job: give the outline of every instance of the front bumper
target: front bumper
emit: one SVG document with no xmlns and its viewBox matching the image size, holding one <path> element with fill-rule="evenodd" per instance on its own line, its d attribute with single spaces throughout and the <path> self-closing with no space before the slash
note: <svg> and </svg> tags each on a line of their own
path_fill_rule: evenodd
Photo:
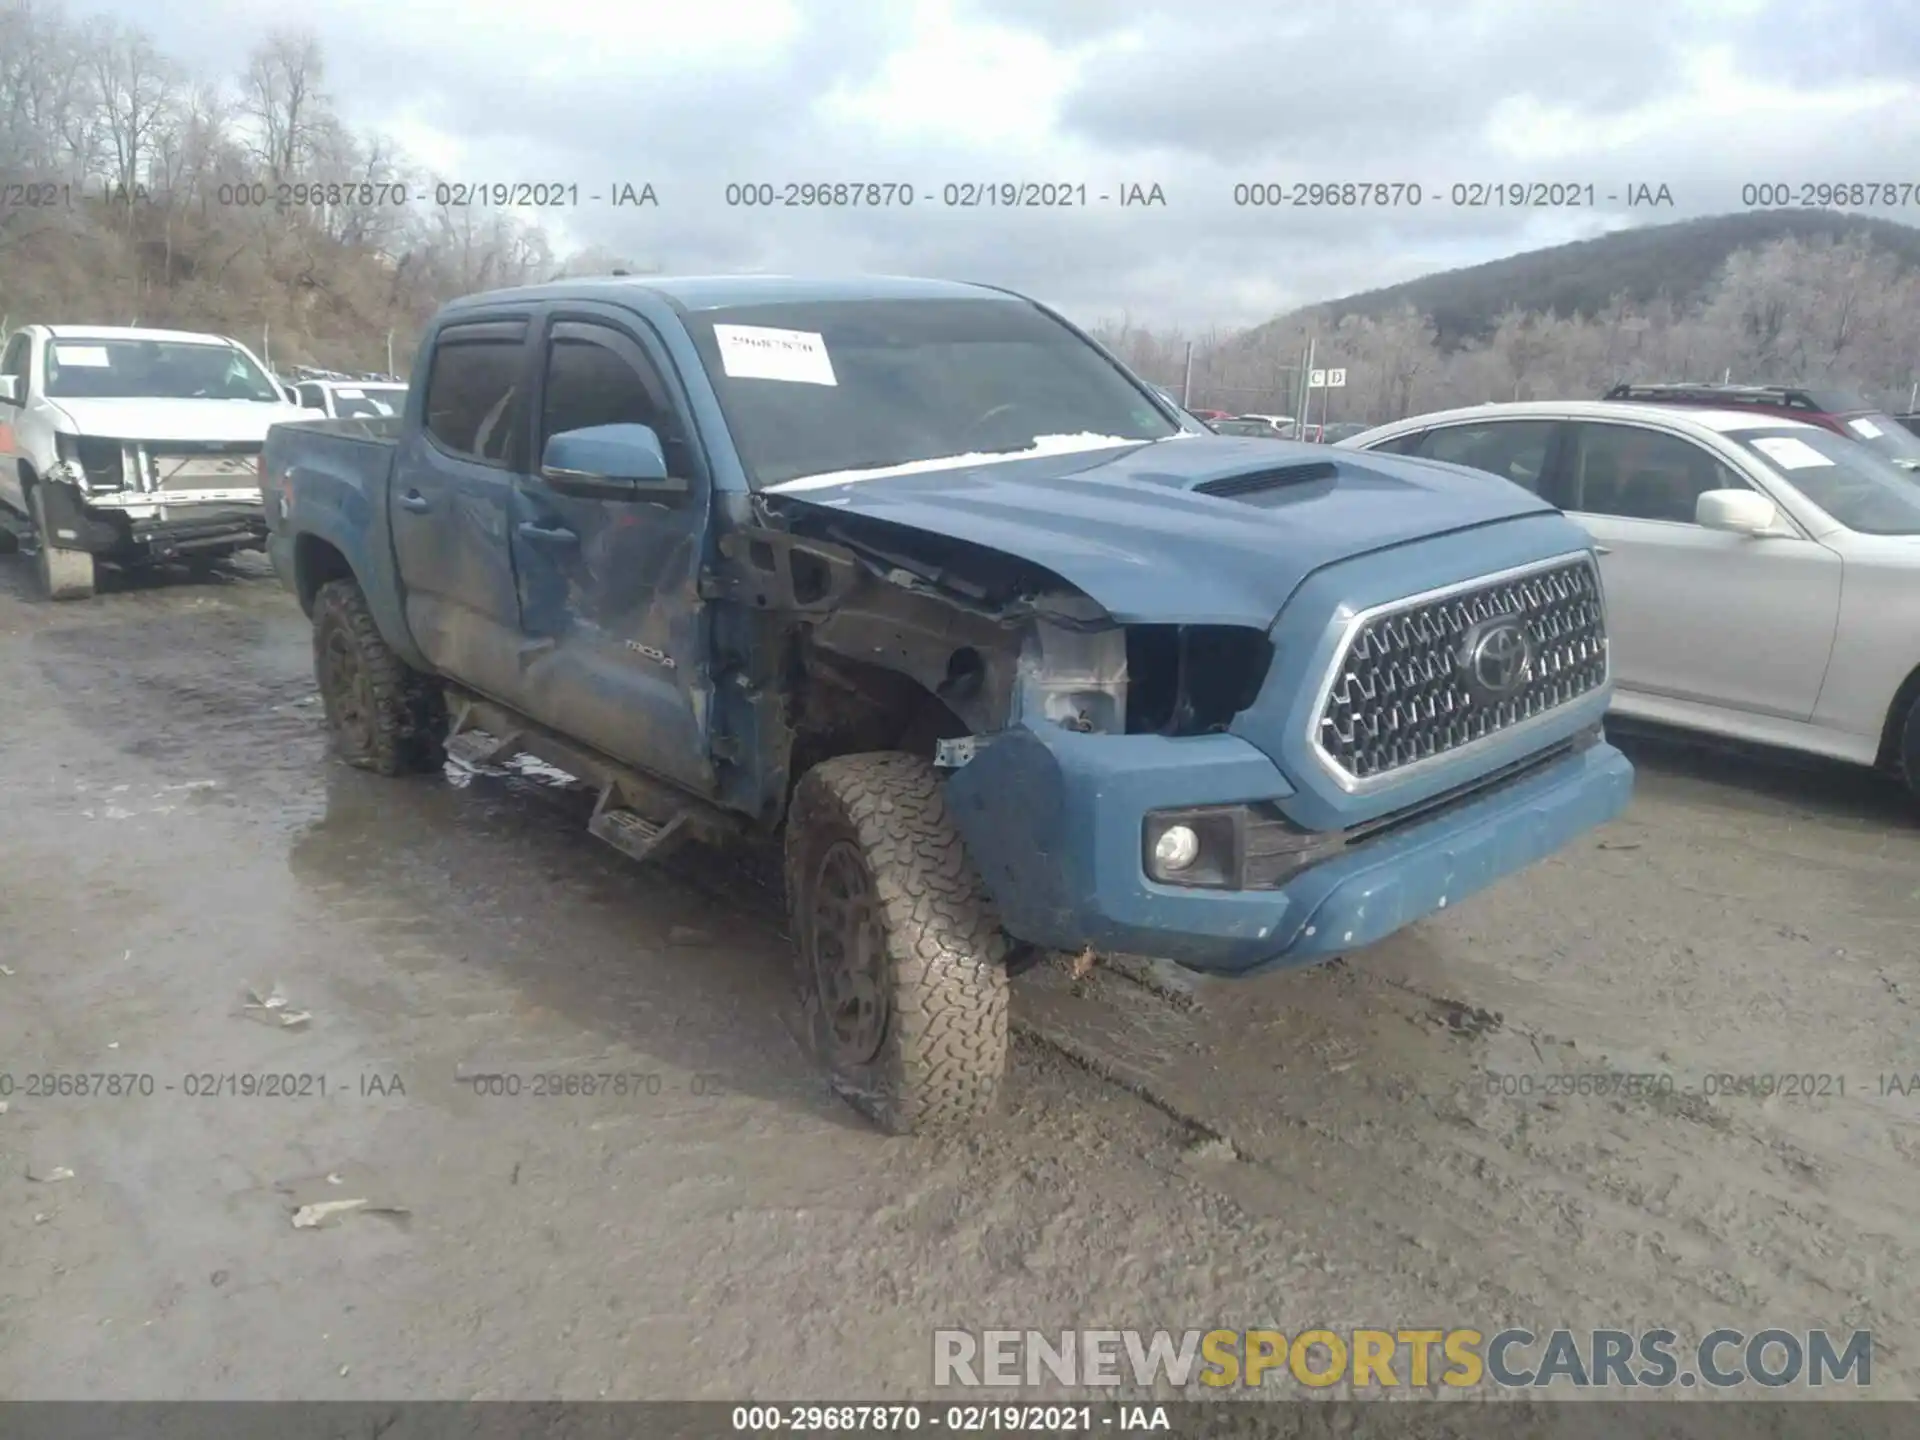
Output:
<svg viewBox="0 0 1920 1440">
<path fill-rule="evenodd" d="M 174 497 L 128 497 L 142 502 L 135 511 L 116 505 L 91 503 L 75 484 L 47 478 L 40 482 L 45 498 L 47 522 L 55 544 L 63 548 L 88 551 L 97 557 L 125 564 L 155 562 L 209 552 L 264 547 L 267 531 L 263 506 L 257 501 L 215 500 L 201 501 Z"/>
<path fill-rule="evenodd" d="M 1192 806 L 1285 800 L 1294 791 L 1265 754 L 1231 734 L 1189 738 L 1084 735 L 1048 727 L 1046 735 L 1022 727 L 988 743 L 947 781 L 950 808 L 1011 935 L 1049 949 L 1093 948 L 1166 958 L 1197 971 L 1236 975 L 1317 962 L 1371 944 L 1551 854 L 1580 834 L 1617 816 L 1631 797 L 1633 770 L 1625 755 L 1601 740 L 1449 803 L 1290 876 L 1279 889 L 1225 890 L 1169 886 L 1148 880 L 1141 862 L 1142 828 L 1147 812 Z"/>
</svg>

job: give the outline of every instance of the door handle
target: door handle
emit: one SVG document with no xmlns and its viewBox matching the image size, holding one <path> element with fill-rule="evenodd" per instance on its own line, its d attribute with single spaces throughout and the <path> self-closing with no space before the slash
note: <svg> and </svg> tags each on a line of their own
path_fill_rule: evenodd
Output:
<svg viewBox="0 0 1920 1440">
<path fill-rule="evenodd" d="M 402 495 L 398 502 L 403 509 L 413 514 L 424 514 L 429 512 L 431 508 L 431 502 L 416 490 L 409 490 Z"/>
<path fill-rule="evenodd" d="M 520 524 L 517 528 L 518 535 L 529 543 L 559 547 L 570 547 L 578 544 L 579 537 L 575 531 L 558 527 L 551 528 L 528 522 Z"/>
</svg>

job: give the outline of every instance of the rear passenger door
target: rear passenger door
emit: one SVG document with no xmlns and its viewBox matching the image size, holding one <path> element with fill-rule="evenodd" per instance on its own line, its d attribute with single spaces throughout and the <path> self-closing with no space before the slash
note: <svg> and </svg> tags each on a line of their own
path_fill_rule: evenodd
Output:
<svg viewBox="0 0 1920 1440">
<path fill-rule="evenodd" d="M 428 361 L 421 425 L 406 433 L 389 488 L 392 530 L 404 588 L 407 623 L 420 648 L 437 669 L 483 693 L 524 708 L 519 654 L 522 647 L 509 518 L 516 473 L 528 464 L 529 319 L 524 316 L 461 321 L 438 331 Z"/>
<path fill-rule="evenodd" d="M 1710 489 L 1758 489 L 1712 451 L 1692 439 L 1648 426 L 1581 421 L 1572 428 L 1558 503 L 1602 544 L 1614 674 L 1620 687 L 1654 696 L 1793 720 L 1810 719 L 1824 678 L 1838 617 L 1842 567 L 1837 555 L 1797 531 L 1783 511 L 1779 537 L 1752 537 L 1704 528 L 1694 521 L 1697 497 Z"/>
<path fill-rule="evenodd" d="M 526 667 L 530 714 L 603 752 L 700 793 L 715 789 L 708 737 L 707 613 L 698 593 L 711 493 L 703 456 L 693 439 L 688 406 L 664 350 L 643 321 L 620 310 L 571 306 L 549 316 L 540 352 L 538 409 L 531 463 L 518 481 L 513 504 L 513 536 L 522 628 L 534 644 Z M 608 424 L 645 424 L 659 436 L 670 475 L 688 479 L 689 490 L 672 503 L 638 499 L 600 500 L 558 494 L 540 478 L 539 458 L 550 435 Z"/>
</svg>

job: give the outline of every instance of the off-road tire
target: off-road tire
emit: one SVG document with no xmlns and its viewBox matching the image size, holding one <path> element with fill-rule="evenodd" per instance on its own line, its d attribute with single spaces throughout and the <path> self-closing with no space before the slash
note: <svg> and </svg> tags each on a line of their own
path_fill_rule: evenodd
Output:
<svg viewBox="0 0 1920 1440">
<path fill-rule="evenodd" d="M 1920 804 L 1920 696 L 1916 696 L 1909 705 L 1901 727 L 1897 756 L 1900 773 L 1913 799 Z"/>
<path fill-rule="evenodd" d="M 312 615 L 315 666 L 332 752 L 345 763 L 389 777 L 438 769 L 444 764 L 447 723 L 444 696 L 437 682 L 406 665 L 381 636 L 364 595 L 355 581 L 342 579 L 325 584 L 315 596 Z"/>
<path fill-rule="evenodd" d="M 59 547 L 54 542 L 45 514 L 43 493 L 37 485 L 33 490 L 30 502 L 37 546 L 36 567 L 42 591 L 50 601 L 86 600 L 94 595 L 96 586 L 96 561 L 90 552 Z"/>
<path fill-rule="evenodd" d="M 1008 938 L 947 810 L 941 778 L 927 761 L 904 753 L 886 752 L 837 757 L 809 770 L 796 789 L 786 824 L 785 877 L 800 999 L 815 1048 L 839 1094 L 889 1134 L 949 1134 L 972 1129 L 995 1111 L 1008 1052 Z M 822 977 L 822 888 L 847 877 L 856 862 L 872 892 L 866 946 L 883 1021 L 871 1054 L 864 1039 L 850 1053 L 836 1039 Z"/>
</svg>

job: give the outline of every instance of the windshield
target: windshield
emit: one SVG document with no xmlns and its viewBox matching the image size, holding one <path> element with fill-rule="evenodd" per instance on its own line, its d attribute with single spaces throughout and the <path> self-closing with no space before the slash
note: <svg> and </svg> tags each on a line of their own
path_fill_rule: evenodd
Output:
<svg viewBox="0 0 1920 1440">
<path fill-rule="evenodd" d="M 686 316 L 754 489 L 803 478 L 1025 451 L 1055 452 L 1158 440 L 1179 433 L 1180 427 L 1111 361 L 1045 312 L 1025 302 L 977 299 L 877 300 L 758 305 Z"/>
<path fill-rule="evenodd" d="M 404 409 L 406 392 L 405 385 L 369 385 L 336 388 L 334 392 L 336 415 L 342 418 L 374 417 L 398 414 Z"/>
<path fill-rule="evenodd" d="M 1920 438 L 1888 415 L 1880 412 L 1851 415 L 1842 422 L 1850 436 L 1890 459 L 1908 465 L 1920 466 Z"/>
<path fill-rule="evenodd" d="M 125 339 L 52 340 L 47 346 L 44 393 L 50 399 L 123 398 L 204 398 L 286 404 L 284 392 L 253 362 L 232 344 Z"/>
<path fill-rule="evenodd" d="M 1736 438 L 1815 505 L 1848 530 L 1874 535 L 1920 535 L 1920 475 L 1834 433 L 1814 427 L 1797 427 L 1791 430 L 1740 432 Z"/>
</svg>

